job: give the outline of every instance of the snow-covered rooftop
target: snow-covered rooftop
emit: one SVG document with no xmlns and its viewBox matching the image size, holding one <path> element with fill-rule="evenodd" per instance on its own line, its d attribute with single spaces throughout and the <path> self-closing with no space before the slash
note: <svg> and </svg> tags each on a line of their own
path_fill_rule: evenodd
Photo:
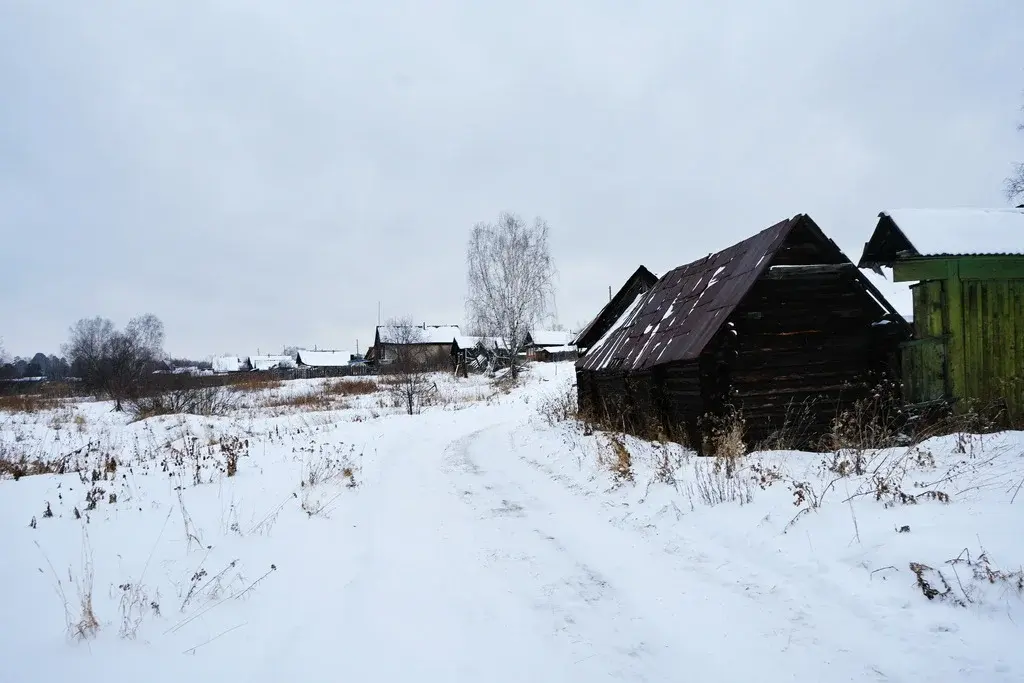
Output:
<svg viewBox="0 0 1024 683">
<path fill-rule="evenodd" d="M 649 290 L 637 294 L 633 301 L 597 342 L 588 351 L 588 357 L 593 358 L 597 353 L 601 356 L 595 369 L 606 369 L 615 357 L 616 352 L 626 339 L 625 335 L 619 335 L 616 343 L 609 343 L 610 339 L 622 328 L 631 324 L 642 308 L 642 305 L 650 295 Z"/>
<path fill-rule="evenodd" d="M 245 365 L 245 359 L 237 356 L 225 356 L 223 357 L 216 357 L 212 359 L 211 364 L 214 371 L 219 373 L 234 372 L 242 370 Z"/>
<path fill-rule="evenodd" d="M 377 328 L 380 342 L 387 344 L 410 343 L 433 344 L 450 344 L 460 333 L 459 326 L 430 326 L 416 325 L 408 328 L 396 326 L 381 326 Z"/>
<path fill-rule="evenodd" d="M 353 354 L 349 351 L 335 350 L 300 350 L 298 353 L 297 362 L 302 365 L 314 367 L 343 367 L 349 365 Z"/>
<path fill-rule="evenodd" d="M 898 227 L 921 255 L 966 254 L 1024 254 L 1024 209 L 1014 208 L 951 208 L 947 209 L 903 209 L 883 211 Z"/>
<path fill-rule="evenodd" d="M 455 335 L 454 340 L 460 349 L 466 349 L 473 348 L 481 344 L 488 348 L 506 349 L 507 345 L 503 339 L 498 337 L 468 336 L 470 335 Z"/>
<path fill-rule="evenodd" d="M 277 368 L 295 368 L 295 361 L 290 356 L 284 355 L 266 355 L 262 356 L 250 356 L 250 362 L 253 370 L 267 370 Z"/>
<path fill-rule="evenodd" d="M 547 347 L 543 347 L 546 352 L 554 354 L 563 353 L 572 353 L 578 350 L 576 346 L 572 345 L 564 345 L 563 346 Z"/>
<path fill-rule="evenodd" d="M 573 331 L 543 330 L 537 330 L 530 333 L 531 340 L 535 346 L 564 346 L 571 345 L 575 339 L 576 335 Z"/>
</svg>

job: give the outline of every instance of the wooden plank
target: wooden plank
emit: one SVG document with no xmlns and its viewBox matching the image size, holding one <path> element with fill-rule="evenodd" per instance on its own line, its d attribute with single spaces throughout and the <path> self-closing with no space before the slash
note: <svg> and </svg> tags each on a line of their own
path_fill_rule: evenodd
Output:
<svg viewBox="0 0 1024 683">
<path fill-rule="evenodd" d="M 946 292 L 946 302 L 949 313 L 950 334 L 947 349 L 947 359 L 949 370 L 951 396 L 956 397 L 965 397 L 966 381 L 966 372 L 964 351 L 965 337 L 963 286 L 958 273 L 958 261 L 954 260 L 942 261 L 947 267 Z"/>
<path fill-rule="evenodd" d="M 856 270 L 856 266 L 851 263 L 833 264 L 789 265 L 771 265 L 763 277 L 770 280 L 775 279 L 823 276 L 839 276 Z"/>
<path fill-rule="evenodd" d="M 897 260 L 893 265 L 893 281 L 900 282 L 928 280 L 940 280 L 950 277 L 949 268 L 950 261 L 955 263 L 955 259 L 947 259 L 936 258 L 932 259 L 919 259 Z"/>
<path fill-rule="evenodd" d="M 982 280 L 986 281 L 1002 279 L 1011 279 L 1024 278 L 1024 256 L 977 255 L 979 256 L 963 256 L 958 259 L 958 266 L 961 279 L 966 280 Z"/>
</svg>

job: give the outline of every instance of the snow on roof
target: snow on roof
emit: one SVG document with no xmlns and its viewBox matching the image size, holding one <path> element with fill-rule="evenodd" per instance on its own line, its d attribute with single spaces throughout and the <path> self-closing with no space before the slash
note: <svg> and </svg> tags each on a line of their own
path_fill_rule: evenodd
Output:
<svg viewBox="0 0 1024 683">
<path fill-rule="evenodd" d="M 277 368 L 295 368 L 295 362 L 290 356 L 284 355 L 267 355 L 263 356 L 250 356 L 250 362 L 253 370 L 267 370 Z"/>
<path fill-rule="evenodd" d="M 459 326 L 429 326 L 415 325 L 406 332 L 407 328 L 387 326 L 378 326 L 377 331 L 381 343 L 397 344 L 407 339 L 406 343 L 437 344 L 450 344 L 460 333 Z M 415 342 L 407 341 L 415 338 Z"/>
<path fill-rule="evenodd" d="M 637 294 L 633 301 L 603 335 L 587 352 L 587 357 L 593 357 L 595 353 L 603 352 L 603 357 L 598 364 L 598 368 L 606 368 L 614 357 L 616 349 L 609 348 L 602 352 L 611 337 L 622 328 L 632 323 L 642 308 L 642 303 L 650 296 L 650 291 L 645 291 Z M 622 334 L 619 338 L 620 344 L 626 339 Z"/>
<path fill-rule="evenodd" d="M 535 346 L 564 346 L 571 345 L 575 338 L 575 333 L 568 331 L 544 330 L 537 330 L 530 333 L 531 340 Z"/>
<path fill-rule="evenodd" d="M 216 357 L 212 359 L 211 364 L 214 371 L 219 373 L 234 372 L 242 370 L 245 365 L 245 359 L 237 356 L 226 356 L 224 357 Z"/>
<path fill-rule="evenodd" d="M 469 335 L 455 335 L 454 341 L 460 349 L 470 349 L 482 344 L 486 347 L 491 348 L 506 349 L 507 345 L 503 338 L 497 337 L 467 336 Z"/>
<path fill-rule="evenodd" d="M 304 350 L 299 350 L 297 354 L 297 359 L 298 364 L 312 367 L 343 367 L 349 365 L 353 354 L 349 351 L 329 350 L 320 350 L 316 351 Z"/>
<path fill-rule="evenodd" d="M 948 209 L 901 209 L 881 212 L 892 220 L 921 255 L 982 254 L 1024 254 L 1024 209 L 1016 208 L 987 209 L 983 208 L 952 208 Z"/>
<path fill-rule="evenodd" d="M 562 345 L 564 346 L 550 347 L 544 347 L 544 351 L 554 354 L 563 353 L 572 353 L 578 350 L 576 346 L 572 345 Z"/>
</svg>

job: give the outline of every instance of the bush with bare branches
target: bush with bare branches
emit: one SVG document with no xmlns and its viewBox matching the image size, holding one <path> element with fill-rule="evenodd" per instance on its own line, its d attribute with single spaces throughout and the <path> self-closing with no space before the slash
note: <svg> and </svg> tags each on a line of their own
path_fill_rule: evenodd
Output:
<svg viewBox="0 0 1024 683">
<path fill-rule="evenodd" d="M 136 421 L 160 415 L 185 414 L 208 416 L 225 416 L 237 407 L 236 399 L 227 391 L 220 387 L 191 387 L 173 390 L 133 399 L 127 402 L 128 411 Z"/>
</svg>

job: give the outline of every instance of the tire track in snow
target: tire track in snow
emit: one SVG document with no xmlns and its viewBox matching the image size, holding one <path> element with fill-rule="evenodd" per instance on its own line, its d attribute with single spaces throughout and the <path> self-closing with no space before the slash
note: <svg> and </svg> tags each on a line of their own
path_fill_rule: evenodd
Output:
<svg viewBox="0 0 1024 683">
<path fill-rule="evenodd" d="M 479 431 L 451 446 L 453 460 L 463 463 L 451 473 L 474 472 L 473 481 L 455 476 L 455 485 L 474 493 L 463 497 L 482 519 L 513 502 L 522 513 L 502 524 L 536 525 L 538 532 L 558 543 L 560 553 L 589 560 L 573 562 L 578 568 L 600 567 L 605 592 L 624 604 L 634 600 L 634 607 L 619 609 L 624 614 L 630 613 L 650 631 L 673 634 L 679 629 L 678 614 L 698 614 L 697 622 L 705 623 L 699 638 L 706 652 L 727 652 L 731 647 L 721 641 L 738 638 L 746 643 L 758 642 L 759 656 L 764 662 L 778 660 L 771 670 L 777 674 L 799 671 L 833 681 L 840 670 L 857 680 L 914 680 L 914 657 L 892 644 L 902 640 L 865 610 L 844 600 L 839 586 L 786 574 L 775 559 L 767 571 L 743 548 L 725 548 L 701 538 L 699 543 L 711 556 L 734 557 L 731 578 L 741 574 L 746 581 L 725 578 L 713 568 L 709 558 L 694 550 L 674 556 L 656 548 L 642 535 L 609 521 L 596 500 L 571 494 L 560 483 L 531 467 L 514 444 L 514 426 Z M 951 660 L 947 661 L 952 677 L 971 662 Z M 729 662 L 751 675 L 763 674 L 763 667 L 747 671 L 742 662 Z M 501 538 L 517 540 L 515 532 L 507 529 Z M 671 643 L 674 638 L 656 637 L 648 640 Z M 723 671 L 710 666 L 707 675 L 720 675 Z M 797 591 L 811 585 L 809 596 Z"/>
</svg>

